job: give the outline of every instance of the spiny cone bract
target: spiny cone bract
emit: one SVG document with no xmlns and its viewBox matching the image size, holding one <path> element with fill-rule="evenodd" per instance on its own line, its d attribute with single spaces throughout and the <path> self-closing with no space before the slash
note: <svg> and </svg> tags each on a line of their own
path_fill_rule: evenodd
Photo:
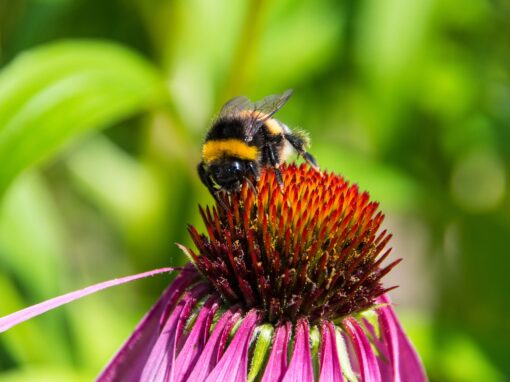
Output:
<svg viewBox="0 0 510 382">
<path fill-rule="evenodd" d="M 283 165 L 281 168 L 284 188 L 280 188 L 271 169 L 264 170 L 257 185 L 257 194 L 245 183 L 240 192 L 219 195 L 222 201 L 212 208 L 199 208 L 208 233 L 202 235 L 191 225 L 189 231 L 199 253 L 186 249 L 196 266 L 228 303 L 261 310 L 267 321 L 290 320 L 294 322 L 301 317 L 306 317 L 312 324 L 322 319 L 336 320 L 372 307 L 376 298 L 392 288 L 384 289 L 380 280 L 399 260 L 384 267 L 381 264 L 391 250 L 383 251 L 391 236 L 386 230 L 378 232 L 384 217 L 378 210 L 378 203 L 370 201 L 367 192 L 361 193 L 356 185 L 351 185 L 341 177 L 331 173 L 320 172 L 303 165 Z"/>
</svg>

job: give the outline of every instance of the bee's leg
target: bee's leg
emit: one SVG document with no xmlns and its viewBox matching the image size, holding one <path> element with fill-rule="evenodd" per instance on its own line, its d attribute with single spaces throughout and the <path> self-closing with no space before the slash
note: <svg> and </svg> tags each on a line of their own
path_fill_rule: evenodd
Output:
<svg viewBox="0 0 510 382">
<path fill-rule="evenodd" d="M 275 174 L 276 180 L 281 190 L 283 190 L 284 186 L 283 181 L 282 174 L 279 168 L 275 167 L 274 166 L 273 170 Z"/>
<path fill-rule="evenodd" d="M 305 141 L 300 137 L 296 135 L 292 134 L 284 134 L 285 138 L 304 159 L 307 163 L 315 169 L 319 170 L 318 163 L 312 155 L 306 151 L 305 146 Z"/>
<path fill-rule="evenodd" d="M 255 166 L 255 162 L 249 162 L 247 165 L 249 171 L 251 175 L 253 175 L 254 178 L 256 182 L 258 182 L 260 178 L 260 173 L 259 169 Z"/>
<path fill-rule="evenodd" d="M 279 167 L 279 163 L 277 154 L 273 146 L 269 145 L 265 147 L 268 155 L 269 162 L 273 169 L 275 176 L 277 182 L 281 190 L 283 189 L 283 180 L 281 172 L 278 167 Z"/>
<path fill-rule="evenodd" d="M 259 194 L 258 193 L 255 184 L 259 182 L 260 174 L 256 166 L 255 167 L 255 162 L 248 162 L 246 165 L 247 171 L 247 175 L 251 175 L 244 178 L 244 179 L 248 185 L 255 195 Z M 253 178 L 253 182 L 252 180 L 250 176 L 252 176 Z"/>
</svg>

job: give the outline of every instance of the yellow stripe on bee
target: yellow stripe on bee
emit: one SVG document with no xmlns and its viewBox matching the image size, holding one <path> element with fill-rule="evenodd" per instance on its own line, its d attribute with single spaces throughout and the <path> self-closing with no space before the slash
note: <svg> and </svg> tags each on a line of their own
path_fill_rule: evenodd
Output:
<svg viewBox="0 0 510 382">
<path fill-rule="evenodd" d="M 266 121 L 265 121 L 264 125 L 265 125 L 269 133 L 273 135 L 279 135 L 283 133 L 283 130 L 280 124 L 274 119 L 271 118 Z"/>
<path fill-rule="evenodd" d="M 209 163 L 225 156 L 228 156 L 240 159 L 253 161 L 257 159 L 258 155 L 258 149 L 254 146 L 250 146 L 238 139 L 227 139 L 225 140 L 212 140 L 205 143 L 202 149 L 202 157 L 204 161 Z"/>
</svg>

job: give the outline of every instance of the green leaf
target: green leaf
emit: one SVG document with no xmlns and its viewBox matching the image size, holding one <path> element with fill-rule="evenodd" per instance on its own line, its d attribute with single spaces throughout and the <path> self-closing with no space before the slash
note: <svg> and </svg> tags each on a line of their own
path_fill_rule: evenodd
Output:
<svg viewBox="0 0 510 382">
<path fill-rule="evenodd" d="M 289 87 L 289 84 L 296 84 L 314 76 L 330 63 L 335 58 L 335 54 L 340 47 L 342 31 L 344 24 L 343 16 L 335 7 L 316 2 L 279 1 L 270 3 L 269 19 L 260 37 L 260 46 L 258 54 L 253 58 L 255 64 L 253 68 L 250 83 L 261 95 L 273 92 L 277 89 Z"/>
<path fill-rule="evenodd" d="M 73 178 L 83 190 L 98 204 L 118 221 L 120 225 L 124 226 L 130 235 L 150 234 L 146 229 L 154 230 L 157 223 L 161 224 L 161 211 L 165 210 L 164 205 L 165 199 L 157 182 L 149 167 L 134 159 L 105 137 L 99 135 L 85 143 L 69 157 L 67 161 Z"/>
<path fill-rule="evenodd" d="M 101 212 L 112 219 L 115 224 L 120 227 L 131 250 L 143 255 L 138 260 L 153 253 L 166 249 L 168 245 L 168 224 L 165 219 L 169 208 L 168 203 L 169 197 L 161 186 L 161 181 L 152 167 L 145 161 L 138 161 L 102 135 L 98 135 L 92 139 L 83 142 L 81 146 L 66 158 L 72 181 L 76 184 L 82 194 L 100 208 Z"/>
<path fill-rule="evenodd" d="M 164 97 L 163 83 L 155 69 L 151 65 L 136 54 L 115 44 L 104 42 L 79 40 L 59 42 L 39 47 L 22 54 L 0 72 L 0 173 L 0 192 L 4 191 L 9 184 L 19 172 L 49 156 L 72 138 L 91 130 L 101 128 L 149 107 Z"/>
<path fill-rule="evenodd" d="M 8 314 L 49 297 L 57 295 L 61 290 L 60 285 L 65 276 L 65 259 L 63 247 L 63 225 L 47 186 L 35 171 L 26 171 L 6 193 L 0 203 L 0 281 L 1 299 L 0 316 Z M 63 314 L 59 313 L 19 327 L 1 336 L 6 348 L 17 361 L 30 363 L 45 362 L 71 363 L 71 356 L 67 334 L 62 330 Z M 36 351 L 51 341 L 51 352 Z"/>
<path fill-rule="evenodd" d="M 95 375 L 91 373 L 79 370 L 73 370 L 65 366 L 40 365 L 36 364 L 37 365 L 30 365 L 24 368 L 12 370 L 2 374 L 2 382 L 66 382 L 70 381 L 77 382 L 83 382 L 93 380 Z"/>
<path fill-rule="evenodd" d="M 58 213 L 58 206 L 54 201 L 47 186 L 35 171 L 26 171 L 5 194 L 0 203 L 0 264 L 2 270 L 12 272 L 23 286 L 24 293 L 29 293 L 33 303 L 56 294 L 60 291 L 59 284 L 61 280 L 54 275 L 64 270 L 64 237 L 63 224 Z"/>
</svg>

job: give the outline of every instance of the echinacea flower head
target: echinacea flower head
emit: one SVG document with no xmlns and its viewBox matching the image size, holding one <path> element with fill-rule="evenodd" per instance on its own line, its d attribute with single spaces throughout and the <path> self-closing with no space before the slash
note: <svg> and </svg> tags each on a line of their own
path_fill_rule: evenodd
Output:
<svg viewBox="0 0 510 382">
<path fill-rule="evenodd" d="M 261 310 L 265 320 L 271 323 L 288 320 L 294 322 L 301 317 L 316 325 L 323 319 L 334 321 L 374 306 L 376 298 L 389 291 L 381 285 L 381 277 L 400 261 L 381 266 L 391 250 L 383 251 L 391 236 L 386 231 L 378 232 L 383 219 L 376 202 L 370 202 L 368 194 L 359 192 L 357 186 L 351 186 L 341 177 L 304 167 L 289 166 L 283 169 L 284 186 L 280 192 L 273 171 L 268 171 L 263 174 L 257 195 L 245 186 L 240 193 L 224 194 L 223 203 L 227 208 L 200 209 L 208 234 L 202 236 L 192 225 L 189 230 L 199 253 L 185 249 L 198 269 L 212 284 L 224 300 L 231 304 L 239 303 L 246 308 L 255 308 Z"/>
<path fill-rule="evenodd" d="M 204 234 L 191 225 L 189 231 L 196 248 L 179 247 L 190 257 L 190 264 L 183 268 L 99 377 L 100 381 L 400 381 L 427 381 L 419 358 L 399 323 L 387 294 L 392 287 L 384 287 L 382 278 L 399 262 L 384 263 L 390 251 L 387 246 L 391 236 L 382 226 L 384 216 L 368 195 L 335 174 L 322 172 L 304 166 L 284 165 L 281 169 L 284 187 L 279 187 L 272 170 L 263 171 L 255 192 L 245 184 L 240 192 L 220 194 L 217 206 L 200 209 L 205 228 Z M 23 320 L 14 315 L 0 320 L 0 330 Z M 62 303 L 58 302 L 22 315 L 25 319 Z"/>
</svg>

